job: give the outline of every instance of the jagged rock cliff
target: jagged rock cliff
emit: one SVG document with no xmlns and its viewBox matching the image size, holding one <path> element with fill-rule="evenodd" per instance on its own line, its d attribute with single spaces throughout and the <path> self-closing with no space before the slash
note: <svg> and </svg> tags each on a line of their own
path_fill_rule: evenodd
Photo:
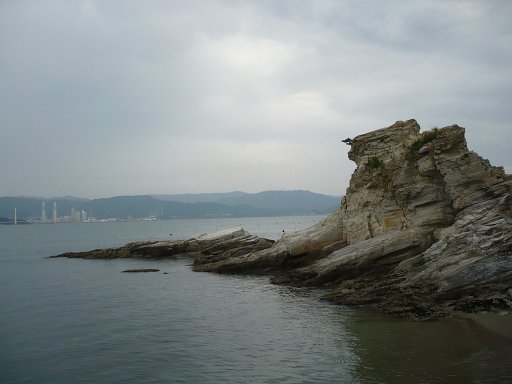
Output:
<svg viewBox="0 0 512 384">
<path fill-rule="evenodd" d="M 495 167 L 467 148 L 463 128 L 456 125 L 421 133 L 416 120 L 407 120 L 357 137 L 352 140 L 349 156 L 357 165 L 340 208 L 322 222 L 310 229 L 285 236 L 270 248 L 238 257 L 196 266 L 196 270 L 226 272 L 262 271 L 274 273 L 274 282 L 333 287 L 328 299 L 343 303 L 372 305 L 388 312 L 425 318 L 441 315 L 453 309 L 472 311 L 512 307 L 512 178 L 500 167 Z"/>
<path fill-rule="evenodd" d="M 175 242 L 142 243 L 130 244 L 115 250 L 97 250 L 86 253 L 60 255 L 70 257 L 171 257 L 184 254 L 195 258 L 194 270 L 230 273 L 270 273 L 274 283 L 330 287 L 326 299 L 345 304 L 362 304 L 380 309 L 388 313 L 425 319 L 443 316 L 454 311 L 498 310 L 512 307 L 512 177 L 468 149 L 463 128 L 456 125 L 420 133 L 420 128 L 415 120 L 407 120 L 351 139 L 349 158 L 357 164 L 341 206 L 329 216 L 311 228 L 284 236 L 275 243 L 239 231 L 215 237 L 206 237 Z"/>
</svg>

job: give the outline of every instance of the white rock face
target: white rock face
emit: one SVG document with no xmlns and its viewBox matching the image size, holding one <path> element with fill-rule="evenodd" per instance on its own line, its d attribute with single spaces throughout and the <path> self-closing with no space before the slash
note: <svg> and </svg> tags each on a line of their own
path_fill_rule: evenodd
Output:
<svg viewBox="0 0 512 384">
<path fill-rule="evenodd" d="M 506 212 L 510 215 L 512 206 L 512 196 L 508 194 L 496 199 L 491 199 L 474 204 L 460 213 L 453 225 L 442 229 L 436 233 L 436 242 L 424 252 L 415 257 L 414 262 L 422 267 L 408 271 L 407 278 L 401 285 L 405 287 L 422 282 L 436 282 L 438 288 L 436 294 L 440 296 L 450 294 L 450 292 L 459 291 L 469 294 L 474 294 L 480 284 L 487 285 L 503 285 L 504 293 L 511 286 L 512 276 L 512 230 L 510 217 L 506 218 Z M 397 269 L 407 270 L 409 265 L 399 265 Z"/>
<path fill-rule="evenodd" d="M 329 216 L 312 227 L 304 230 L 285 235 L 273 246 L 286 251 L 292 257 L 318 250 L 323 250 L 326 246 L 328 251 L 332 251 L 331 248 L 334 244 L 345 245 L 346 241 L 342 228 L 342 210 L 339 208 Z"/>
<path fill-rule="evenodd" d="M 410 120 L 405 122 L 397 122 L 393 126 L 356 137 L 353 141 L 349 156 L 358 166 L 352 177 L 343 207 L 343 221 L 347 239 L 349 244 L 360 242 L 385 233 L 394 229 L 407 229 L 421 227 L 443 227 L 453 223 L 457 212 L 483 198 L 489 189 L 502 183 L 506 177 L 502 168 L 492 167 L 488 162 L 467 149 L 463 128 L 456 126 L 447 127 L 432 132 L 432 140 L 423 144 L 419 150 L 413 150 L 413 144 L 422 140 L 417 122 Z"/>
<path fill-rule="evenodd" d="M 258 272 L 276 269 L 286 269 L 291 266 L 300 266 L 311 261 L 329 254 L 335 250 L 347 245 L 346 244 L 342 225 L 341 212 L 341 208 L 337 208 L 333 213 L 317 224 L 307 229 L 293 233 L 285 235 L 275 243 L 273 247 L 256 252 L 249 253 L 238 258 L 231 258 L 213 263 L 194 265 L 195 271 L 239 272 L 247 271 L 250 272 Z"/>
</svg>

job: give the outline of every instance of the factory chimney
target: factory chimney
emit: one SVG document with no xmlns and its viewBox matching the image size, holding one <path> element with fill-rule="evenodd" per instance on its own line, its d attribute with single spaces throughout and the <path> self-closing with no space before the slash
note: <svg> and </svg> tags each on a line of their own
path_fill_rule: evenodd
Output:
<svg viewBox="0 0 512 384">
<path fill-rule="evenodd" d="M 45 205 L 45 201 L 42 201 L 42 207 L 41 218 L 41 222 L 47 222 L 46 210 Z"/>
</svg>

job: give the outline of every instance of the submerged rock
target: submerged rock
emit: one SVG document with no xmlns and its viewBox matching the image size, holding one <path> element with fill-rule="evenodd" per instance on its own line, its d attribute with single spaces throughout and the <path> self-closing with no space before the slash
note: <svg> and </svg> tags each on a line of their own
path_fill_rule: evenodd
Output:
<svg viewBox="0 0 512 384">
<path fill-rule="evenodd" d="M 126 273 L 132 273 L 149 272 L 157 272 L 161 271 L 158 269 L 144 268 L 140 268 L 138 269 L 132 269 L 124 270 L 121 272 Z"/>
<path fill-rule="evenodd" d="M 270 273 L 274 283 L 329 287 L 326 299 L 345 304 L 370 306 L 391 314 L 422 319 L 442 317 L 454 311 L 473 312 L 512 308 L 512 181 L 512 177 L 468 149 L 463 128 L 456 125 L 420 133 L 420 128 L 415 120 L 409 120 L 350 139 L 349 159 L 358 164 L 339 208 L 315 226 L 301 231 L 284 235 L 277 242 L 256 237 L 243 230 L 180 241 L 149 242 L 133 243 L 120 248 L 59 255 L 69 257 L 101 258 L 124 257 L 194 257 L 194 270 L 228 273 Z"/>
</svg>

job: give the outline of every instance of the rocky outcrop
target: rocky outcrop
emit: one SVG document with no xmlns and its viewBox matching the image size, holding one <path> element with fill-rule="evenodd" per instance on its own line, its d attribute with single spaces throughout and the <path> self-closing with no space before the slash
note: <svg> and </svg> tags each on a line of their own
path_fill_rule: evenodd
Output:
<svg viewBox="0 0 512 384">
<path fill-rule="evenodd" d="M 230 273 L 266 273 L 274 271 L 284 271 L 311 264 L 313 261 L 326 256 L 347 244 L 342 229 L 341 208 L 336 211 L 314 226 L 305 230 L 285 235 L 271 247 L 255 252 L 250 252 L 234 258 L 229 257 L 211 263 L 201 262 L 194 263 L 194 271 L 212 271 Z"/>
<path fill-rule="evenodd" d="M 71 258 L 94 259 L 135 258 L 160 259 L 190 257 L 194 258 L 197 263 L 202 263 L 213 262 L 238 256 L 270 247 L 274 244 L 273 240 L 258 237 L 249 233 L 243 229 L 229 230 L 221 231 L 211 234 L 204 234 L 190 239 L 174 241 L 148 241 L 134 242 L 118 248 L 98 249 L 81 252 L 69 252 L 49 257 L 54 258 L 64 257 Z"/>
<path fill-rule="evenodd" d="M 352 139 L 349 157 L 357 166 L 340 208 L 316 227 L 283 237 L 273 247 L 236 258 L 199 266 L 196 270 L 226 272 L 252 270 L 263 270 L 274 274 L 273 282 L 312 286 L 327 286 L 332 289 L 326 297 L 336 302 L 374 306 L 389 313 L 425 318 L 441 316 L 453 310 L 473 311 L 508 308 L 512 305 L 512 178 L 500 167 L 495 167 L 467 148 L 463 128 L 456 125 L 421 133 L 416 120 L 400 121 L 389 127 L 371 132 Z"/>
<path fill-rule="evenodd" d="M 349 186 L 339 208 L 318 224 L 305 230 L 282 236 L 276 243 L 241 232 L 174 242 L 147 242 L 128 245 L 117 250 L 99 250 L 67 257 L 168 257 L 174 255 L 194 256 L 194 270 L 228 273 L 270 273 L 274 283 L 328 287 L 327 299 L 344 304 L 371 306 L 392 314 L 421 318 L 435 318 L 456 311 L 475 311 L 512 308 L 512 177 L 468 149 L 463 128 L 456 125 L 423 132 L 415 120 L 397 122 L 391 126 L 358 136 L 350 141 L 349 158 L 358 165 L 351 178 Z"/>
</svg>

